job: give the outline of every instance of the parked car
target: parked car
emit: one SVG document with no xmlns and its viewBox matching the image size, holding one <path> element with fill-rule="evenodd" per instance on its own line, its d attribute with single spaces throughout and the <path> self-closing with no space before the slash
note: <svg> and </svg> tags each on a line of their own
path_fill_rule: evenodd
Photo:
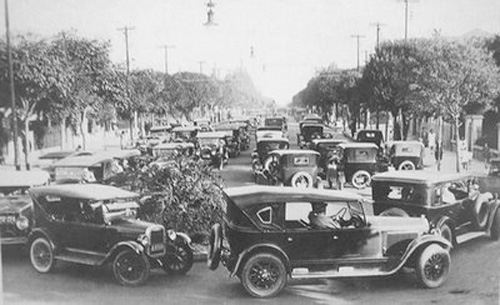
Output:
<svg viewBox="0 0 500 305">
<path fill-rule="evenodd" d="M 195 126 L 180 126 L 173 128 L 171 132 L 172 134 L 172 140 L 175 142 L 189 142 L 196 143 L 196 139 L 199 129 L 199 127 Z"/>
<path fill-rule="evenodd" d="M 275 137 L 288 138 L 288 137 L 287 133 L 283 132 L 280 127 L 274 126 L 261 126 L 256 129 L 255 136 L 255 141 L 258 142 L 260 138 L 271 137 Z"/>
<path fill-rule="evenodd" d="M 359 130 L 357 134 L 356 141 L 357 142 L 362 142 L 373 143 L 377 145 L 378 147 L 382 149 L 384 145 L 384 137 L 382 131 L 378 130 Z"/>
<path fill-rule="evenodd" d="M 383 160 L 379 159 L 379 149 L 374 143 L 359 143 L 356 142 L 352 143 L 345 143 L 337 145 L 341 149 L 340 154 L 340 158 L 338 158 L 338 169 L 343 175 L 344 179 L 357 189 L 362 189 L 370 185 L 371 177 L 377 172 L 387 171 L 388 167 L 386 163 Z"/>
<path fill-rule="evenodd" d="M 310 145 L 314 139 L 326 138 L 330 138 L 333 136 L 329 133 L 324 133 L 325 126 L 323 124 L 306 122 L 302 122 L 298 124 L 300 133 L 297 136 L 297 143 L 300 148 L 311 148 Z"/>
<path fill-rule="evenodd" d="M 109 154 L 100 152 L 101 153 L 94 153 L 90 155 L 72 156 L 59 160 L 52 165 L 54 172 L 53 180 L 57 183 L 77 183 L 86 180 L 86 182 L 96 182 L 105 180 L 114 175 L 113 169 L 114 161 L 113 157 Z"/>
<path fill-rule="evenodd" d="M 417 141 L 394 141 L 387 144 L 390 163 L 398 170 L 409 170 L 422 169 L 424 166 L 423 159 L 424 161 L 424 155 L 425 147 L 421 142 Z"/>
<path fill-rule="evenodd" d="M 178 143 L 174 142 L 168 143 L 163 143 L 151 148 L 149 153 L 154 157 L 156 157 L 160 159 L 168 157 L 174 154 L 182 153 L 190 156 L 195 154 L 196 150 L 195 145 L 190 142 L 182 142 Z"/>
<path fill-rule="evenodd" d="M 312 279 L 386 276 L 394 274 L 404 267 L 414 268 L 417 280 L 422 287 L 433 288 L 441 286 L 448 277 L 451 264 L 449 251 L 452 245 L 430 228 L 428 221 L 424 218 L 395 218 L 365 215 L 362 196 L 344 191 L 289 188 L 291 187 L 245 186 L 225 189 L 225 213 L 222 224 L 215 224 L 211 230 L 207 266 L 214 271 L 221 262 L 228 270 L 232 276 L 237 276 L 245 289 L 252 296 L 262 298 L 273 297 L 282 291 L 289 279 Z M 335 228 L 314 227 L 312 218 L 318 214 L 312 209 L 319 205 L 325 207 L 329 220 L 336 224 Z"/>
<path fill-rule="evenodd" d="M 197 138 L 200 148 L 199 152 L 200 158 L 209 164 L 221 170 L 223 169 L 224 165 L 228 163 L 229 156 L 226 145 L 225 132 L 203 132 L 198 134 Z"/>
<path fill-rule="evenodd" d="M 289 143 L 288 139 L 280 137 L 269 137 L 267 138 L 261 138 L 256 144 L 256 148 L 251 155 L 252 161 L 252 168 L 255 174 L 255 170 L 262 170 L 264 167 L 264 163 L 268 156 L 271 151 L 278 150 L 289 149 Z"/>
<path fill-rule="evenodd" d="M 0 176 L 0 243 L 2 246 L 7 245 L 12 245 L 25 244 L 28 240 L 28 235 L 31 230 L 33 224 L 32 213 L 32 201 L 28 193 L 28 189 L 49 184 L 50 178 L 48 173 L 40 170 L 18 171 L 3 170 Z"/>
<path fill-rule="evenodd" d="M 34 226 L 29 236 L 31 265 L 40 273 L 49 273 L 55 268 L 57 260 L 95 266 L 100 266 L 111 263 L 114 275 L 118 283 L 127 286 L 135 286 L 144 283 L 150 274 L 150 268 L 162 268 L 167 272 L 185 273 L 192 267 L 193 255 L 190 239 L 185 233 L 166 230 L 164 226 L 137 219 L 138 195 L 115 187 L 96 184 L 68 184 L 34 188 L 29 191 L 34 203 Z"/>
<path fill-rule="evenodd" d="M 304 115 L 304 116 L 302 121 L 307 122 L 323 124 L 323 120 L 319 115 L 312 113 Z"/>
<path fill-rule="evenodd" d="M 437 174 L 431 175 L 427 172 L 421 171 L 401 171 L 397 172 L 389 172 L 375 175 L 372 180 L 372 189 L 373 207 L 375 215 L 396 216 L 424 216 L 433 227 L 437 228 L 446 239 L 455 243 L 459 235 L 469 232 L 482 232 L 489 233 L 494 240 L 498 240 L 500 236 L 500 213 L 498 209 L 499 201 L 489 192 L 485 192 L 479 189 L 476 178 L 469 174 Z"/>
<path fill-rule="evenodd" d="M 288 186 L 299 187 L 322 187 L 322 181 L 318 175 L 319 167 L 318 168 L 319 153 L 311 150 L 292 150 L 287 149 L 283 150 L 276 150 L 269 152 L 267 159 L 264 162 L 264 166 L 263 170 L 255 169 L 256 184 Z"/>
<path fill-rule="evenodd" d="M 65 150 L 63 151 L 56 151 L 47 153 L 40 156 L 39 159 L 38 165 L 41 169 L 46 171 L 50 174 L 51 180 L 55 180 L 55 172 L 54 163 L 58 162 L 58 161 L 68 157 L 83 156 L 89 156 L 95 153 L 91 151 L 79 150 Z"/>
<path fill-rule="evenodd" d="M 160 142 L 166 141 L 170 141 L 171 135 L 171 133 L 173 126 L 169 124 L 165 124 L 167 125 L 162 125 L 152 126 L 149 131 L 149 136 L 160 139 Z"/>
</svg>

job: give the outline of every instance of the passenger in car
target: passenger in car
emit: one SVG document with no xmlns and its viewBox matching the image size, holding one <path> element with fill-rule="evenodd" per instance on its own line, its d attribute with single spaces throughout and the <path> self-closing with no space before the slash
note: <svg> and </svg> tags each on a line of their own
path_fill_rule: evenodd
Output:
<svg viewBox="0 0 500 305">
<path fill-rule="evenodd" d="M 323 202 L 316 202 L 312 204 L 312 210 L 308 216 L 310 224 L 312 228 L 319 229 L 323 229 L 327 228 L 332 229 L 340 229 L 341 225 L 334 219 L 330 216 L 326 216 L 326 208 L 327 204 Z"/>
</svg>

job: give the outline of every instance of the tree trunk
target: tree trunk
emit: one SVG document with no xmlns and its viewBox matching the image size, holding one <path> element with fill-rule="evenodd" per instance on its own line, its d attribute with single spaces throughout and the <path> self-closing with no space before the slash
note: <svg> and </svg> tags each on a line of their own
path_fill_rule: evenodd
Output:
<svg viewBox="0 0 500 305">
<path fill-rule="evenodd" d="M 85 150 L 86 150 L 86 130 L 85 126 L 86 122 L 86 115 L 89 109 L 88 105 L 87 107 L 85 107 L 82 113 L 82 114 L 79 126 L 80 128 L 82 144 L 82 149 Z"/>
<path fill-rule="evenodd" d="M 441 115 L 439 115 L 438 120 L 438 132 L 437 136 L 438 142 L 435 149 L 438 151 L 434 153 L 437 157 L 437 170 L 440 171 L 441 169 L 441 152 L 443 149 L 443 142 L 442 129 L 443 125 L 442 123 L 442 119 Z"/>
<path fill-rule="evenodd" d="M 24 134 L 25 132 L 24 141 L 24 146 L 25 162 L 26 170 L 30 170 L 30 164 L 29 160 L 30 146 L 28 136 L 29 138 L 29 117 L 26 117 L 24 121 Z"/>
<path fill-rule="evenodd" d="M 455 136 L 456 148 L 456 169 L 457 173 L 460 173 L 461 171 L 461 157 L 462 153 L 461 149 L 461 145 L 459 129 L 459 118 L 457 115 L 454 119 Z"/>
</svg>

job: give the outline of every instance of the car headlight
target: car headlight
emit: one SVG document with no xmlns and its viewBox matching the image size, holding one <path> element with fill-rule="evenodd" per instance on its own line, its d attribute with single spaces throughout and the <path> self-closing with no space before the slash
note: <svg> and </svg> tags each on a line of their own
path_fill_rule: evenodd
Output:
<svg viewBox="0 0 500 305">
<path fill-rule="evenodd" d="M 138 239 L 139 243 L 140 243 L 144 246 L 147 246 L 149 243 L 149 237 L 147 235 L 143 234 L 141 235 L 140 235 Z"/>
<path fill-rule="evenodd" d="M 25 216 L 21 216 L 16 219 L 16 223 L 15 223 L 17 228 L 22 231 L 28 229 L 29 227 L 29 221 Z"/>
<path fill-rule="evenodd" d="M 168 231 L 167 229 L 167 235 L 169 238 L 170 239 L 173 241 L 175 241 L 175 240 L 177 236 L 176 232 L 173 230 L 169 229 Z"/>
</svg>

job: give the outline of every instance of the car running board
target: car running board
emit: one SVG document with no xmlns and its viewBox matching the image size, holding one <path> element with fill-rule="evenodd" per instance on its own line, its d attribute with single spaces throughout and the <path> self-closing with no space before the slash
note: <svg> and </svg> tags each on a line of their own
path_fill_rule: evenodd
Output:
<svg viewBox="0 0 500 305">
<path fill-rule="evenodd" d="M 103 264 L 106 258 L 105 254 L 87 251 L 83 251 L 75 249 L 66 248 L 60 252 L 55 255 L 55 259 L 68 262 L 77 263 L 94 266 L 98 266 Z"/>
<path fill-rule="evenodd" d="M 456 238 L 457 244 L 460 244 L 468 241 L 474 239 L 488 235 L 483 231 L 474 231 L 476 232 L 471 232 L 460 235 L 459 234 Z"/>
<path fill-rule="evenodd" d="M 359 277 L 378 276 L 389 275 L 395 272 L 397 270 L 387 270 L 387 265 L 372 266 L 361 267 L 347 266 L 340 266 L 337 268 L 324 271 L 310 271 L 306 268 L 296 268 L 292 270 L 291 277 L 293 279 L 318 279 L 331 278 L 354 277 Z"/>
</svg>

